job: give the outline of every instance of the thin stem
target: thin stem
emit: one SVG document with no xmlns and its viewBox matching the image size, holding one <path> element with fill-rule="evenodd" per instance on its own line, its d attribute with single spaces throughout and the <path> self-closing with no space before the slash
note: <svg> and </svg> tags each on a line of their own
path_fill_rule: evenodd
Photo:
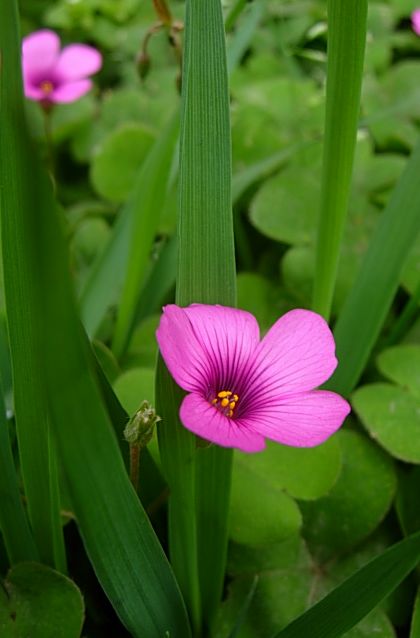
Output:
<svg viewBox="0 0 420 638">
<path fill-rule="evenodd" d="M 165 26 L 171 26 L 173 21 L 171 13 L 167 5 L 165 0 L 153 0 L 153 4 L 157 14 L 159 18 Z"/>
<path fill-rule="evenodd" d="M 138 492 L 139 476 L 140 445 L 138 444 L 130 443 L 130 479 L 137 493 Z"/>
</svg>

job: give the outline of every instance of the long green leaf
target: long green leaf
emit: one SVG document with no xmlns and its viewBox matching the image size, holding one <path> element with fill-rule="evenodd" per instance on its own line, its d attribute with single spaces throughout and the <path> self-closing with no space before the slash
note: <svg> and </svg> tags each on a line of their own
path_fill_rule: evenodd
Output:
<svg viewBox="0 0 420 638">
<path fill-rule="evenodd" d="M 277 634 L 274 638 L 338 638 L 354 626 L 390 593 L 391 593 L 416 565 L 420 559 L 420 533 L 416 533 L 391 547 L 382 554 L 371 561 L 344 582 L 313 607 L 306 612 Z"/>
<path fill-rule="evenodd" d="M 30 340 L 37 344 L 43 356 L 42 367 L 37 370 L 41 386 L 49 399 L 49 413 L 76 517 L 87 551 L 101 584 L 124 623 L 135 638 L 171 636 L 182 638 L 191 635 L 183 603 L 168 563 L 127 475 L 115 435 L 103 403 L 92 365 L 92 359 L 78 318 L 68 270 L 67 249 L 59 219 L 54 208 L 51 189 L 29 144 L 21 96 L 17 92 L 8 138 L 18 154 L 10 158 L 11 169 L 6 191 L 25 193 L 17 207 L 2 209 L 4 245 L 7 249 L 5 276 L 16 313 L 31 327 Z M 8 0 L 6 16 L 14 19 L 5 25 L 10 31 L 10 50 L 16 50 L 17 43 L 15 2 Z M 12 266 L 17 263 L 24 264 L 24 274 L 31 273 L 32 293 L 28 307 L 21 272 Z M 24 244 L 16 241 L 23 234 Z M 36 219 L 32 213 L 36 202 Z"/>
<path fill-rule="evenodd" d="M 176 298 L 179 305 L 184 306 L 194 302 L 235 305 L 236 296 L 232 214 L 231 207 L 231 162 L 229 108 L 224 31 L 220 0 L 187 0 L 183 78 L 183 104 L 181 124 L 179 207 L 179 261 Z M 174 564 L 180 564 L 184 557 L 191 562 L 188 568 L 184 562 L 185 577 L 198 566 L 200 593 L 204 626 L 209 625 L 221 596 L 225 565 L 227 538 L 227 523 L 230 487 L 231 451 L 212 446 L 195 454 L 195 439 L 187 432 L 181 432 L 177 414 L 180 404 L 176 402 L 165 424 L 159 428 L 162 457 L 170 461 L 162 464 L 171 489 L 170 532 L 178 537 L 171 542 L 172 550 L 180 552 L 179 558 L 173 555 Z M 195 546 L 187 554 L 185 544 L 196 534 L 197 557 L 192 556 Z M 196 579 L 192 578 L 189 596 L 197 602 Z M 187 539 L 180 537 L 189 528 Z M 196 467 L 196 481 L 194 475 L 194 458 Z"/>
<path fill-rule="evenodd" d="M 410 638 L 420 638 L 420 592 L 418 589 L 415 601 L 413 613 L 410 630 Z"/>
<path fill-rule="evenodd" d="M 96 261 L 80 295 L 80 300 L 82 319 L 89 336 L 94 336 L 106 312 L 111 305 L 118 302 L 124 289 L 125 302 L 119 322 L 119 330 L 121 334 L 117 342 L 118 349 L 125 342 L 131 321 L 133 299 L 138 297 L 142 277 L 150 252 L 162 205 L 162 198 L 165 192 L 167 178 L 176 140 L 176 121 L 174 117 L 167 128 L 157 140 L 140 170 L 131 196 L 120 212 L 118 220 L 114 226 L 112 235 L 105 249 Z M 131 252 L 137 259 L 129 258 Z M 139 254 L 143 257 L 137 260 Z M 130 270 L 127 266 L 131 262 Z M 126 281 L 128 271 L 129 277 Z"/>
<path fill-rule="evenodd" d="M 337 271 L 340 248 L 347 211 L 360 106 L 360 98 L 366 34 L 367 12 L 367 0 L 328 0 L 328 65 L 323 168 L 321 191 L 321 202 L 316 251 L 316 266 L 313 305 L 314 309 L 329 318 Z"/>
<path fill-rule="evenodd" d="M 3 400 L 0 394 L 0 529 L 3 535 L 5 545 L 10 564 L 27 560 L 38 561 L 39 557 L 33 536 L 32 536 L 23 506 L 19 489 L 17 477 L 12 454 Z"/>
<path fill-rule="evenodd" d="M 168 127 L 158 139 L 143 166 L 138 177 L 137 186 L 133 195 L 134 208 L 133 213 L 132 234 L 130 242 L 129 261 L 120 302 L 113 344 L 113 350 L 119 358 L 125 351 L 135 318 L 137 302 L 145 280 L 145 273 L 149 260 L 151 250 L 160 220 L 160 214 L 164 204 L 174 150 L 178 135 L 179 117 L 177 112 L 176 117 L 172 117 Z"/>
<path fill-rule="evenodd" d="M 50 445 L 47 397 L 39 373 L 42 362 L 42 351 L 36 335 L 37 327 L 31 319 L 31 313 L 36 301 L 33 266 L 24 256 L 30 249 L 38 219 L 36 201 L 17 179 L 17 175 L 32 172 L 32 167 L 22 153 L 21 142 L 17 137 L 23 115 L 22 92 L 20 76 L 20 42 L 18 36 L 18 19 L 15 3 L 10 0 L 2 3 L 2 17 L 0 23 L 1 66 L 0 71 L 0 170 L 1 180 L 0 197 L 5 295 L 12 362 L 15 413 L 21 468 L 31 524 L 41 560 L 61 570 L 65 569 L 62 531 L 57 498 L 57 476 L 51 473 L 55 466 L 51 464 L 54 451 Z M 18 223 L 24 209 L 28 216 L 26 225 Z"/>
<path fill-rule="evenodd" d="M 359 274 L 340 315 L 334 330 L 339 366 L 327 386 L 345 395 L 349 394 L 356 384 L 370 355 L 384 322 L 398 287 L 401 270 L 408 254 L 420 230 L 420 190 L 418 184 L 418 177 L 420 173 L 420 143 L 409 161 L 383 213 L 370 244 Z"/>
</svg>

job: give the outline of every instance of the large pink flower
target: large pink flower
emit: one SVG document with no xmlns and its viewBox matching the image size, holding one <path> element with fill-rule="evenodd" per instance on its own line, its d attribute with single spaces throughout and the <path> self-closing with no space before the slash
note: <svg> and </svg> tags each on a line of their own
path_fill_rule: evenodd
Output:
<svg viewBox="0 0 420 638">
<path fill-rule="evenodd" d="M 46 104 L 74 102 L 88 92 L 93 87 L 89 76 L 97 72 L 102 66 L 102 56 L 95 48 L 82 44 L 72 44 L 60 50 L 60 40 L 57 34 L 49 30 L 40 30 L 24 38 L 22 46 L 22 60 L 24 87 L 25 96 L 31 99 Z"/>
<path fill-rule="evenodd" d="M 329 378 L 337 365 L 334 338 L 325 320 L 316 313 L 305 310 L 293 310 L 281 317 L 261 340 L 257 320 L 247 312 L 229 307 L 194 304 L 184 309 L 174 305 L 166 306 L 157 331 L 157 338 L 164 361 L 177 384 L 189 393 L 183 400 L 180 410 L 180 418 L 185 427 L 201 437 L 225 447 L 235 447 L 247 452 L 264 450 L 265 437 L 290 446 L 309 447 L 322 443 L 341 426 L 350 409 L 348 403 L 334 392 L 313 390 Z"/>
</svg>

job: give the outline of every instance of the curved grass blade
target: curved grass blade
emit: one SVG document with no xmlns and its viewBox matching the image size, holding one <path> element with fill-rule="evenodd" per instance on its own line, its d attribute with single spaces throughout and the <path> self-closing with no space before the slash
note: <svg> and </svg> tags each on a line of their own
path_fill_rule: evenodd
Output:
<svg viewBox="0 0 420 638">
<path fill-rule="evenodd" d="M 4 275 L 14 287 L 13 301 L 16 315 L 20 315 L 31 328 L 28 339 L 38 344 L 43 356 L 43 366 L 38 370 L 40 385 L 49 399 L 49 412 L 73 507 L 87 551 L 101 584 L 127 628 L 135 638 L 171 636 L 178 638 L 188 637 L 190 633 L 186 612 L 170 567 L 128 478 L 113 430 L 101 397 L 91 359 L 77 314 L 68 268 L 67 249 L 59 219 L 53 203 L 51 188 L 29 143 L 23 111 L 21 86 L 16 84 L 13 125 L 8 128 L 9 140 L 19 155 L 11 157 L 11 172 L 17 192 L 26 194 L 19 207 L 2 209 L 3 239 L 8 251 L 8 266 Z M 16 3 L 8 0 L 7 7 L 5 26 L 9 28 L 11 50 L 18 51 Z M 23 282 L 19 272 L 9 266 L 17 263 L 23 264 L 25 274 L 30 273 L 33 290 L 30 306 L 22 291 Z M 22 245 L 15 241 L 21 231 L 26 242 Z M 33 215 L 34 202 L 37 207 L 36 221 Z M 16 78 L 20 75 L 15 66 Z"/>
<path fill-rule="evenodd" d="M 320 212 L 316 250 L 316 265 L 313 301 L 313 308 L 328 320 L 330 313 L 337 271 L 340 248 L 347 211 L 360 107 L 360 98 L 366 34 L 367 12 L 368 0 L 328 0 L 328 64 L 323 165 Z"/>
<path fill-rule="evenodd" d="M 39 555 L 26 517 L 21 498 L 11 447 L 6 419 L 5 407 L 0 394 L 0 490 L 1 494 L 0 503 L 0 529 L 2 533 L 8 557 L 11 565 L 21 561 L 39 561 Z"/>
<path fill-rule="evenodd" d="M 57 477 L 54 473 L 53 457 L 55 453 L 50 444 L 47 394 L 41 380 L 40 371 L 43 365 L 42 349 L 36 334 L 38 318 L 32 320 L 32 311 L 37 302 L 33 266 L 26 257 L 32 256 L 31 242 L 36 231 L 37 219 L 36 200 L 18 177 L 26 174 L 25 181 L 29 181 L 32 171 L 32 164 L 22 151 L 22 140 L 20 135 L 23 113 L 20 61 L 20 41 L 18 37 L 18 17 L 16 5 L 12 0 L 7 0 L 2 5 L 2 17 L 0 23 L 1 66 L 0 71 L 0 120 L 1 124 L 0 153 L 1 186 L 0 193 L 4 279 L 8 329 L 12 362 L 14 399 L 17 434 L 22 475 L 30 520 L 40 559 L 44 562 L 60 570 L 65 570 L 64 545 L 57 496 Z M 22 223 L 23 210 L 27 213 L 27 224 Z"/>
<path fill-rule="evenodd" d="M 413 613 L 410 630 L 410 634 L 409 638 L 420 638 L 420 590 L 418 590 L 415 601 Z"/>
<path fill-rule="evenodd" d="M 371 561 L 331 592 L 322 600 L 277 634 L 274 638 L 338 638 L 353 627 L 399 585 L 402 581 L 415 567 L 420 559 L 420 533 L 416 533 L 389 548 L 382 554 Z"/>
<path fill-rule="evenodd" d="M 123 348 L 132 319 L 133 310 L 131 306 L 137 298 L 159 219 L 159 214 L 162 207 L 171 162 L 177 138 L 177 118 L 172 118 L 167 128 L 154 144 L 140 171 L 133 191 L 127 203 L 120 212 L 111 237 L 105 249 L 96 262 L 85 284 L 80 297 L 82 319 L 89 336 L 94 336 L 109 306 L 119 300 L 121 293 L 125 298 L 120 314 L 118 327 L 117 350 Z M 129 257 L 131 252 L 136 258 Z M 140 261 L 138 255 L 143 256 Z"/>
<path fill-rule="evenodd" d="M 137 186 L 133 195 L 133 208 L 132 213 L 133 217 L 128 266 L 120 302 L 113 344 L 113 350 L 117 357 L 121 356 L 125 351 L 135 318 L 137 302 L 145 280 L 145 275 L 153 242 L 157 231 L 160 218 L 160 213 L 163 207 L 167 188 L 175 145 L 178 138 L 179 117 L 177 112 L 176 117 L 172 117 L 168 127 L 158 139 L 143 165 L 138 177 Z"/>
<path fill-rule="evenodd" d="M 420 171 L 420 143 L 407 163 L 405 169 L 392 194 L 377 226 L 357 278 L 341 312 L 334 330 L 339 364 L 333 376 L 326 386 L 345 395 L 349 394 L 356 384 L 372 351 L 398 287 L 401 271 L 407 256 L 418 235 L 420 228 L 420 189 L 418 183 L 418 178 Z"/>
</svg>

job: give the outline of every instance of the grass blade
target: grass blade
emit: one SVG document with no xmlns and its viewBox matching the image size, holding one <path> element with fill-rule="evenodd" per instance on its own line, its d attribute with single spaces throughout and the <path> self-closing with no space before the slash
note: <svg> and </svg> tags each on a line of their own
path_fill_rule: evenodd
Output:
<svg viewBox="0 0 420 638">
<path fill-rule="evenodd" d="M 32 199 L 30 193 L 23 188 L 17 176 L 31 173 L 32 167 L 22 152 L 21 141 L 17 136 L 23 115 L 22 90 L 20 75 L 20 41 L 18 35 L 18 17 L 16 5 L 12 0 L 8 0 L 2 4 L 2 17 L 0 25 L 1 66 L 0 89 L 0 115 L 1 127 L 0 146 L 1 194 L 3 265 L 8 328 L 12 361 L 15 411 L 21 468 L 31 525 L 41 560 L 50 565 L 63 570 L 66 565 L 58 557 L 64 557 L 63 539 L 57 499 L 57 477 L 52 474 L 50 464 L 54 452 L 50 447 L 47 397 L 39 372 L 43 364 L 41 347 L 36 337 L 37 326 L 28 319 L 36 302 L 33 266 L 28 260 L 22 259 L 21 255 L 30 252 L 37 221 L 36 199 Z M 27 225 L 20 223 L 23 209 L 28 213 Z"/>
<path fill-rule="evenodd" d="M 418 177 L 420 170 L 420 143 L 409 160 L 381 217 L 372 239 L 355 283 L 342 310 L 334 330 L 339 363 L 336 372 L 326 386 L 348 396 L 356 384 L 370 355 L 384 322 L 398 287 L 402 267 L 420 229 L 420 190 L 418 184 Z"/>
<path fill-rule="evenodd" d="M 171 120 L 167 128 L 154 145 L 139 174 L 137 186 L 133 195 L 133 219 L 129 255 L 129 262 L 120 302 L 113 344 L 113 350 L 117 357 L 121 356 L 125 351 L 135 318 L 137 302 L 145 279 L 145 272 L 149 261 L 150 253 L 160 219 L 160 213 L 164 204 L 167 185 L 169 178 L 172 160 L 178 135 L 179 118 L 178 113 Z"/>
<path fill-rule="evenodd" d="M 220 0 L 188 0 L 187 5 L 183 78 L 183 106 L 181 120 L 179 223 L 179 258 L 176 300 L 182 307 L 193 302 L 218 303 L 233 306 L 236 300 L 233 231 L 231 204 L 231 162 L 229 108 L 224 31 Z M 162 462 L 172 492 L 170 531 L 178 537 L 172 540 L 172 549 L 184 555 L 186 543 L 196 534 L 197 557 L 192 557 L 194 542 L 186 558 L 192 561 L 190 569 L 184 563 L 184 569 L 191 574 L 198 567 L 202 611 L 205 625 L 209 625 L 221 595 L 225 564 L 227 537 L 227 523 L 232 455 L 231 451 L 212 446 L 195 454 L 195 439 L 187 432 L 183 432 L 178 420 L 179 401 L 167 415 L 168 426 L 163 425 L 159 428 L 162 459 L 177 455 L 179 464 Z M 189 501 L 175 499 L 175 494 L 188 495 Z M 187 541 L 179 534 L 189 526 Z M 173 555 L 174 564 L 181 563 L 182 558 Z M 194 577 L 190 584 L 193 589 L 197 585 Z M 197 599 L 195 590 L 189 595 Z M 196 477 L 194 477 L 194 459 L 196 467 Z"/>
<path fill-rule="evenodd" d="M 328 66 L 323 166 L 320 213 L 316 251 L 316 265 L 313 301 L 313 308 L 328 320 L 330 313 L 337 271 L 340 248 L 347 211 L 360 106 L 360 98 L 366 34 L 367 12 L 368 0 L 328 0 Z"/>
<path fill-rule="evenodd" d="M 353 627 L 389 594 L 395 589 L 417 564 L 420 559 L 420 533 L 416 533 L 391 547 L 382 554 L 371 561 L 330 593 L 322 600 L 277 634 L 274 638 L 338 638 Z"/>
<path fill-rule="evenodd" d="M 409 638 L 420 638 L 420 592 L 418 589 L 415 601 L 413 613 L 410 630 L 410 634 Z"/>
<path fill-rule="evenodd" d="M 0 396 L 0 488 L 2 496 L 0 500 L 0 529 L 2 533 L 8 557 L 11 565 L 21 561 L 38 561 L 39 557 L 33 536 L 32 536 L 22 503 L 11 447 L 5 415 L 5 408 L 1 394 Z"/>
</svg>

